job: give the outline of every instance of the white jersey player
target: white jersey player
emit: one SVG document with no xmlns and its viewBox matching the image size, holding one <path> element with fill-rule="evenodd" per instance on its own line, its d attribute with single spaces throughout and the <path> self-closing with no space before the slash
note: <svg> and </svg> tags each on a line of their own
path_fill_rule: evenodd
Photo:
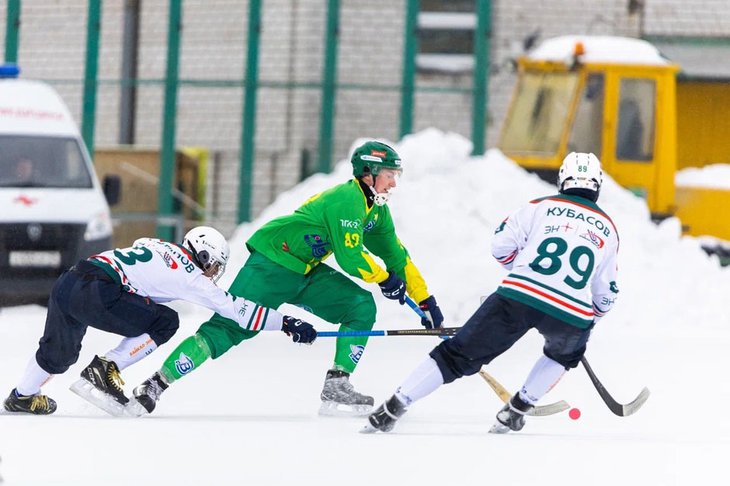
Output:
<svg viewBox="0 0 730 486">
<path fill-rule="evenodd" d="M 128 399 L 124 393 L 120 371 L 148 355 L 174 335 L 179 326 L 179 316 L 173 309 L 161 304 L 175 300 L 185 300 L 207 308 L 250 330 L 281 330 L 292 336 L 295 342 L 312 343 L 317 333 L 310 324 L 228 293 L 214 284 L 224 271 L 229 255 L 228 243 L 216 229 L 200 225 L 188 232 L 181 245 L 150 238 L 139 239 L 129 248 L 110 250 L 81 261 L 59 277 L 49 299 L 45 329 L 38 348 L 19 383 L 4 402 L 6 411 L 48 415 L 56 410 L 56 401 L 40 393 L 41 386 L 54 375 L 63 373 L 77 361 L 86 329 L 90 327 L 125 336 L 118 346 L 100 357 L 96 356 L 81 373 L 82 379 L 71 385 L 71 390 L 112 414 L 123 415 Z"/>
<path fill-rule="evenodd" d="M 432 392 L 443 384 L 474 373 L 508 349 L 530 329 L 535 328 L 545 339 L 543 352 L 520 390 L 497 414 L 497 421 L 490 431 L 496 433 L 522 430 L 524 417 L 557 382 L 567 370 L 576 367 L 584 354 L 591 330 L 597 321 L 612 308 L 618 292 L 616 282 L 619 239 L 614 223 L 596 204 L 602 182 L 601 162 L 591 153 L 571 153 L 563 160 L 558 179 L 558 194 L 533 201 L 504 220 L 496 230 L 492 245 L 492 255 L 510 271 L 496 292 L 489 296 L 453 338 L 442 342 L 406 379 L 391 397 L 369 416 L 366 431 L 389 431 L 410 404 Z"/>
</svg>

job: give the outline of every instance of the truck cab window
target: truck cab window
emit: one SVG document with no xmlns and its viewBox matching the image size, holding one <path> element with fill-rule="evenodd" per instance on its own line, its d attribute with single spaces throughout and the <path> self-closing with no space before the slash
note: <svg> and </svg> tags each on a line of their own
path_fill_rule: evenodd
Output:
<svg viewBox="0 0 730 486">
<path fill-rule="evenodd" d="M 526 73 L 520 78 L 517 95 L 505 122 L 502 133 L 500 147 L 507 152 L 552 156 L 557 153 L 564 130 L 577 83 L 578 78 L 576 74 L 571 72 L 557 72 L 555 73 Z"/>
<path fill-rule="evenodd" d="M 648 162 L 653 160 L 654 151 L 655 97 L 656 85 L 652 79 L 627 78 L 621 80 L 619 95 L 618 118 L 618 126 L 616 134 L 616 158 L 621 160 L 644 161 Z"/>
<path fill-rule="evenodd" d="M 602 132 L 604 104 L 604 75 L 600 73 L 588 74 L 576 111 L 568 144 L 568 152 L 589 152 L 600 156 L 602 148 Z"/>
</svg>

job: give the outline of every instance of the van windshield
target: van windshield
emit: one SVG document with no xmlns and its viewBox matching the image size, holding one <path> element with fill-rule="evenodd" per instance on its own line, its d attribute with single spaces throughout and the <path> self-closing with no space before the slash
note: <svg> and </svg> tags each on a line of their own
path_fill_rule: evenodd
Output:
<svg viewBox="0 0 730 486">
<path fill-rule="evenodd" d="M 78 140 L 71 138 L 36 136 L 0 135 L 0 187 L 41 187 L 64 188 L 92 188 L 92 179 Z"/>
</svg>

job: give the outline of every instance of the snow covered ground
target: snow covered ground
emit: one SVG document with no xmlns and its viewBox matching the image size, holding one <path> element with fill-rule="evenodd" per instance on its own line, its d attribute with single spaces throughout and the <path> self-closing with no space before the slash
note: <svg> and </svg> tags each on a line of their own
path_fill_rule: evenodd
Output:
<svg viewBox="0 0 730 486">
<path fill-rule="evenodd" d="M 415 486 L 456 484 L 593 485 L 685 485 L 722 483 L 730 446 L 730 419 L 723 408 L 730 400 L 726 371 L 730 368 L 730 272 L 701 251 L 696 239 L 682 238 L 676 219 L 653 226 L 643 202 L 607 179 L 599 203 L 613 218 L 621 235 L 619 302 L 593 333 L 587 355 L 599 377 L 618 401 L 629 402 L 646 385 L 653 393 L 639 413 L 625 419 L 610 414 L 581 368 L 569 372 L 543 402 L 563 399 L 583 411 L 580 420 L 571 420 L 567 414 L 530 418 L 522 432 L 498 437 L 487 433 L 502 403 L 478 376 L 463 378 L 415 404 L 391 434 L 359 435 L 364 418 L 324 418 L 317 415 L 321 385 L 334 353 L 333 339 L 321 338 L 312 347 L 295 345 L 282 333 L 263 333 L 170 387 L 153 415 L 136 420 L 108 417 L 67 390 L 93 356 L 114 347 L 120 338 L 89 329 L 79 361 L 64 375 L 56 377 L 43 389 L 60 403 L 56 414 L 45 417 L 0 414 L 0 474 L 7 485 L 233 485 L 409 484 Z M 495 150 L 482 157 L 469 157 L 470 143 L 459 136 L 428 130 L 406 138 L 396 145 L 404 160 L 405 173 L 391 203 L 398 233 L 439 301 L 450 326 L 460 325 L 498 284 L 505 272 L 489 256 L 490 237 L 499 220 L 532 198 L 556 192 L 553 186 L 527 174 Z M 357 388 L 383 401 L 439 340 L 431 337 L 373 337 L 352 380 Z M 45 315 L 41 307 L 27 306 L 0 310 L 0 391 L 4 396 L 14 387 L 41 334 Z M 233 257 L 222 283 L 226 288 L 245 258 L 244 239 L 267 219 L 292 210 L 310 195 L 350 177 L 346 161 L 330 175 L 316 175 L 282 196 L 255 222 L 241 226 L 231 240 Z M 542 341 L 532 332 L 487 368 L 508 388 L 516 391 L 540 354 Z M 209 312 L 188 304 L 175 304 L 182 317 L 181 330 L 170 343 L 124 373 L 128 390 L 152 373 L 179 341 L 193 332 Z M 416 328 L 420 322 L 410 309 L 385 300 L 372 285 L 379 307 L 377 329 Z M 328 324 L 311 318 L 319 330 L 335 330 Z M 285 311 L 305 315 L 302 310 L 286 307 Z"/>
</svg>

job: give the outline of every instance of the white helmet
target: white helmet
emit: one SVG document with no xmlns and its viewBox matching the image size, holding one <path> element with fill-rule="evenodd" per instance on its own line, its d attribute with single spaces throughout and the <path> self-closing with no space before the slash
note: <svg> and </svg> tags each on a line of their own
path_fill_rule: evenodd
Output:
<svg viewBox="0 0 730 486">
<path fill-rule="evenodd" d="M 229 256 L 229 246 L 222 234 L 212 227 L 204 226 L 197 226 L 186 233 L 182 243 L 183 247 L 192 253 L 194 263 L 203 270 L 205 276 L 212 279 L 215 283 L 223 275 Z"/>
<path fill-rule="evenodd" d="M 565 193 L 583 196 L 596 202 L 602 183 L 603 174 L 601 168 L 600 162 L 596 156 L 592 153 L 572 152 L 565 157 L 559 170 L 558 179 L 558 189 L 560 193 Z"/>
</svg>

